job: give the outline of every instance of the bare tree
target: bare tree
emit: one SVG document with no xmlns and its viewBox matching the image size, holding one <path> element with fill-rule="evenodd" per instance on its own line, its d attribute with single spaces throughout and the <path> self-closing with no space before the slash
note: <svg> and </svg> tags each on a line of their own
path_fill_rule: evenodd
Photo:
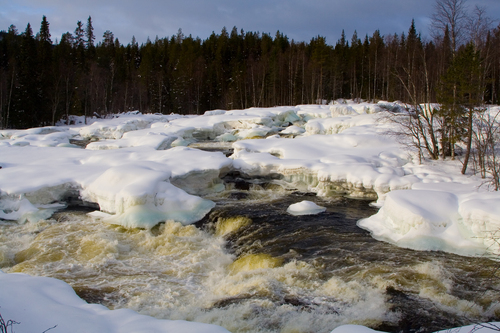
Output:
<svg viewBox="0 0 500 333">
<path fill-rule="evenodd" d="M 435 12 L 432 16 L 432 29 L 435 38 L 439 38 L 444 35 L 447 28 L 449 29 L 452 47 L 454 53 L 466 37 L 466 30 L 468 18 L 466 2 L 468 0 L 436 0 L 435 6 Z"/>
<path fill-rule="evenodd" d="M 474 156 L 475 168 L 479 169 L 481 177 L 486 178 L 489 174 L 491 178 L 490 184 L 497 192 L 500 188 L 500 160 L 498 156 L 500 133 L 500 124 L 499 120 L 500 116 L 500 111 L 492 115 L 487 109 L 483 109 L 475 114 L 474 139 L 475 147 Z"/>
<path fill-rule="evenodd" d="M 486 16 L 486 8 L 480 7 L 476 5 L 471 16 L 467 18 L 467 29 L 469 38 L 473 43 L 476 49 L 476 50 L 482 48 L 486 42 L 488 34 L 492 27 L 493 21 L 490 17 Z"/>
</svg>

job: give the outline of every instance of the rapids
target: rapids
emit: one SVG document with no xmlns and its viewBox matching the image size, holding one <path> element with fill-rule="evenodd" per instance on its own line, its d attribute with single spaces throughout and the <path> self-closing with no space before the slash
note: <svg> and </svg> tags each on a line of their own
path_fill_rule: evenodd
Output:
<svg viewBox="0 0 500 333">
<path fill-rule="evenodd" d="M 23 224 L 0 222 L 0 268 L 5 272 L 21 272 L 34 275 L 55 277 L 69 283 L 80 297 L 90 302 L 102 304 L 112 309 L 129 308 L 143 314 L 166 319 L 183 319 L 220 325 L 233 332 L 328 332 L 342 324 L 359 324 L 386 331 L 427 332 L 483 321 L 500 319 L 498 263 L 490 259 L 465 257 L 439 252 L 421 252 L 400 248 L 374 240 L 366 231 L 356 227 L 356 221 L 377 212 L 367 201 L 342 198 L 320 198 L 309 194 L 286 190 L 272 181 L 257 179 L 249 180 L 230 175 L 225 179 L 226 190 L 206 197 L 217 204 L 210 214 L 194 225 L 185 226 L 169 220 L 150 230 L 129 229 L 95 220 L 88 216 L 86 207 L 71 207 L 46 220 Z M 317 215 L 295 216 L 285 213 L 289 205 L 304 200 L 314 201 L 328 210 Z"/>
</svg>

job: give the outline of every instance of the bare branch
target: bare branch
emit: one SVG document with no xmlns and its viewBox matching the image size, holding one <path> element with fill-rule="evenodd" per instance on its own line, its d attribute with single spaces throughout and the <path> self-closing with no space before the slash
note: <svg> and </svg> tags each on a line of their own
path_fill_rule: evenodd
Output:
<svg viewBox="0 0 500 333">
<path fill-rule="evenodd" d="M 432 21 L 431 25 L 433 29 L 431 30 L 434 38 L 438 38 L 444 35 L 446 29 L 449 28 L 453 51 L 456 51 L 459 45 L 464 42 L 465 32 L 468 17 L 467 12 L 467 6 L 466 4 L 467 0 L 436 0 L 435 7 L 435 12 L 432 16 Z"/>
</svg>

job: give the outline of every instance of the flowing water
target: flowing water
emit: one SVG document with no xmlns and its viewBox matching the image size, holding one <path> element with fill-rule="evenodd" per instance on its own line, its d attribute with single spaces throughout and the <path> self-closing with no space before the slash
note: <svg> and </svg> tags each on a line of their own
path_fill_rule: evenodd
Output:
<svg viewBox="0 0 500 333">
<path fill-rule="evenodd" d="M 377 212 L 367 201 L 338 198 L 322 199 L 309 194 L 288 191 L 270 181 L 241 179 L 237 174 L 226 177 L 227 191 L 208 197 L 218 203 L 213 211 L 196 225 L 185 226 L 169 221 L 149 230 L 126 229 L 90 219 L 84 208 L 78 207 L 58 213 L 48 220 L 21 225 L 0 221 L 0 268 L 5 272 L 18 272 L 58 278 L 72 285 L 79 296 L 90 302 L 102 304 L 112 309 L 127 308 L 159 318 L 192 320 L 220 325 L 233 332 L 328 332 L 342 324 L 360 324 L 392 332 L 428 332 L 478 321 L 500 319 L 498 262 L 484 258 L 471 258 L 436 252 L 421 252 L 400 248 L 372 239 L 368 233 L 356 226 L 356 221 Z M 327 208 L 327 212 L 310 216 L 293 216 L 286 213 L 288 205 L 307 199 Z"/>
</svg>

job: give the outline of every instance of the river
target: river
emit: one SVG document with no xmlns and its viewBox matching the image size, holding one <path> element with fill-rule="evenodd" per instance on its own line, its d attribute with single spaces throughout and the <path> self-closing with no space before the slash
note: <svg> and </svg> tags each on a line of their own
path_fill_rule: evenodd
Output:
<svg viewBox="0 0 500 333">
<path fill-rule="evenodd" d="M 271 180 L 242 178 L 236 174 L 225 177 L 226 191 L 207 196 L 218 204 L 201 222 L 186 226 L 170 221 L 149 230 L 128 229 L 94 220 L 85 214 L 92 209 L 76 203 L 47 220 L 20 225 L 9 222 L 0 222 L 0 267 L 5 273 L 18 272 L 61 279 L 72 285 L 78 295 L 89 302 L 100 303 L 112 309 L 129 308 L 143 314 L 166 319 L 182 319 L 217 324 L 233 332 L 328 332 L 342 324 L 359 324 L 390 332 L 428 332 L 483 321 L 500 319 L 498 263 L 492 259 L 464 257 L 440 252 L 412 251 L 374 240 L 369 233 L 355 226 L 357 221 L 377 212 L 367 201 L 338 197 L 325 199 L 283 188 Z M 328 209 L 319 215 L 295 216 L 285 213 L 288 205 L 307 199 Z"/>
</svg>

